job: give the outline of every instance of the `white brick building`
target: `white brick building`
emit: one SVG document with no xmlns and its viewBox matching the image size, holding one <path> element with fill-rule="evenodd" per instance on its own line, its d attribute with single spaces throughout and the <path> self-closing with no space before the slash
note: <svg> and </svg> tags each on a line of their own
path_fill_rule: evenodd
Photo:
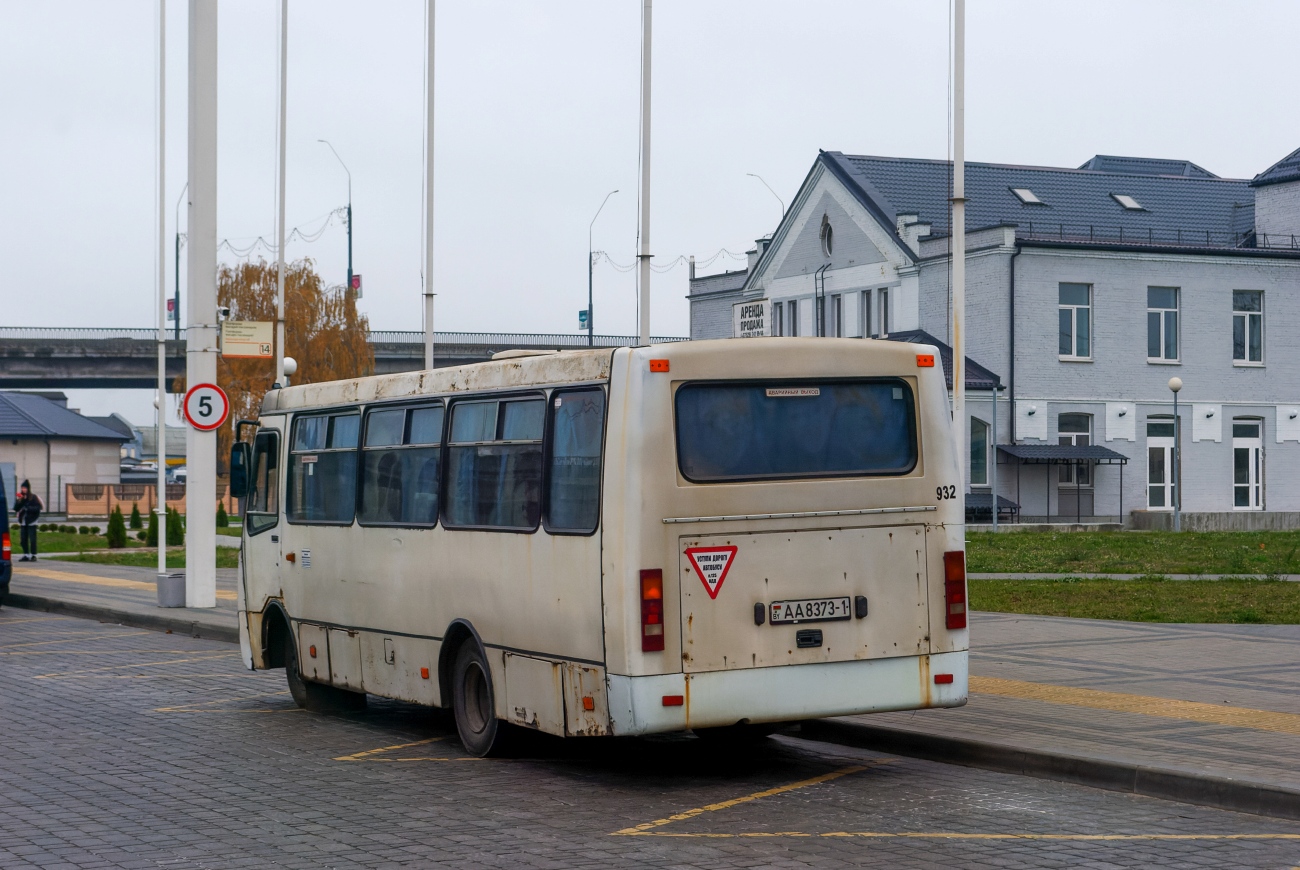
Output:
<svg viewBox="0 0 1300 870">
<path fill-rule="evenodd" d="M 967 165 L 967 354 L 1000 377 L 999 443 L 1020 445 L 1080 446 L 1103 446 L 1127 459 L 1127 465 L 1034 465 L 1002 452 L 998 494 L 1019 504 L 1024 518 L 1119 518 L 1160 526 L 1175 496 L 1171 376 L 1181 377 L 1182 506 L 1191 526 L 1237 527 L 1300 526 L 1300 495 L 1292 484 L 1300 475 L 1300 363 L 1289 349 L 1300 323 L 1300 157 L 1299 150 L 1251 180 L 1221 179 L 1190 162 L 1097 156 L 1078 169 L 979 164 Z M 950 240 L 947 229 L 951 166 L 943 161 L 849 156 L 822 151 L 773 237 L 759 241 L 747 272 L 696 279 L 692 284 L 692 338 L 731 336 L 732 304 L 766 299 L 771 307 L 769 331 L 777 334 L 879 336 L 918 329 L 945 338 L 950 330 Z M 992 422 L 989 392 L 968 394 L 974 492 L 988 491 L 987 423 Z"/>
</svg>

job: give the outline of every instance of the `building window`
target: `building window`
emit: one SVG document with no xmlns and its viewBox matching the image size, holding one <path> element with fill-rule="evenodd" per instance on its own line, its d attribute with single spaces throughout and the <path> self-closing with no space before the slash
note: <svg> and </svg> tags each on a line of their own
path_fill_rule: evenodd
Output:
<svg viewBox="0 0 1300 870">
<path fill-rule="evenodd" d="M 838 294 L 830 297 L 830 307 L 829 314 L 831 322 L 829 325 L 828 334 L 837 337 L 843 337 L 843 296 Z"/>
<path fill-rule="evenodd" d="M 875 337 L 872 327 L 872 290 L 864 290 L 861 294 L 860 310 L 861 330 L 862 337 Z"/>
<path fill-rule="evenodd" d="M 833 229 L 829 222 L 828 215 L 824 214 L 822 220 L 820 234 L 821 248 L 824 256 L 829 257 L 833 255 Z"/>
<path fill-rule="evenodd" d="M 1059 288 L 1059 356 L 1063 359 L 1089 359 L 1091 355 L 1090 332 L 1090 309 L 1091 285 L 1075 283 L 1060 283 Z"/>
<path fill-rule="evenodd" d="M 1262 449 L 1261 422 L 1256 419 L 1237 418 L 1233 420 L 1232 429 L 1233 440 L 1234 510 L 1263 510 L 1262 489 Z"/>
<path fill-rule="evenodd" d="M 1058 420 L 1058 444 L 1065 446 L 1089 446 L 1091 442 L 1091 415 L 1068 413 L 1059 415 Z M 1083 487 L 1091 486 L 1090 472 L 1091 466 L 1087 462 L 1076 465 L 1069 464 L 1061 465 L 1059 469 L 1059 481 Z"/>
<path fill-rule="evenodd" d="M 781 336 L 785 334 L 783 321 L 784 307 L 779 301 L 772 304 L 772 329 L 771 334 L 774 336 Z"/>
<path fill-rule="evenodd" d="M 1170 287 L 1148 287 L 1148 359 L 1158 361 L 1177 361 L 1179 357 L 1178 320 L 1179 289 Z"/>
<path fill-rule="evenodd" d="M 1147 460 L 1148 492 L 1148 508 L 1171 510 L 1175 504 L 1176 490 L 1174 455 L 1175 433 L 1175 423 L 1171 418 L 1151 418 L 1146 425 L 1148 455 Z"/>
<path fill-rule="evenodd" d="M 792 336 L 799 336 L 798 300 L 790 300 L 787 304 L 787 335 Z"/>
<path fill-rule="evenodd" d="M 1011 188 L 1012 193 L 1019 199 L 1022 204 L 1029 205 L 1044 205 L 1043 201 L 1030 189 L 1026 188 Z"/>
<path fill-rule="evenodd" d="M 970 420 L 970 482 L 972 486 L 986 486 L 988 482 L 989 426 L 983 421 L 973 417 Z"/>
<path fill-rule="evenodd" d="M 1233 357 L 1235 362 L 1244 364 L 1262 363 L 1263 307 L 1263 292 L 1236 290 L 1233 293 Z"/>
<path fill-rule="evenodd" d="M 879 303 L 879 327 L 881 336 L 887 336 L 890 330 L 891 323 L 890 319 L 889 290 L 886 288 L 882 288 L 878 291 Z"/>
<path fill-rule="evenodd" d="M 1133 211 L 1143 211 L 1147 210 L 1131 195 L 1111 193 L 1112 198 L 1126 210 Z"/>
</svg>

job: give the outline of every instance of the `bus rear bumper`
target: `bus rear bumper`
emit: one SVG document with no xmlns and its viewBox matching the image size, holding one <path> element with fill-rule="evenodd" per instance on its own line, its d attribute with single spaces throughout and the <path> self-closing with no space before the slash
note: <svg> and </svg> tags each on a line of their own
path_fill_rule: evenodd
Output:
<svg viewBox="0 0 1300 870">
<path fill-rule="evenodd" d="M 939 707 L 954 707 L 966 704 L 968 688 L 968 653 L 964 651 L 928 655 L 711 672 L 630 677 L 610 674 L 607 679 L 611 732 L 617 735 L 649 734 L 737 724 L 783 722 L 814 718 Z"/>
</svg>

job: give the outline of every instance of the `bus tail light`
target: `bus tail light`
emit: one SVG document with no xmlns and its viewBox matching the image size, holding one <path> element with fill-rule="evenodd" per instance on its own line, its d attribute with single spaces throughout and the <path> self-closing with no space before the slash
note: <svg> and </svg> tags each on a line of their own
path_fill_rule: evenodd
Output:
<svg viewBox="0 0 1300 870">
<path fill-rule="evenodd" d="M 12 551 L 11 537 L 9 530 L 0 531 L 0 561 L 11 561 Z"/>
<path fill-rule="evenodd" d="M 965 560 L 963 551 L 953 551 L 944 553 L 946 627 L 951 630 L 965 629 L 967 625 L 967 604 Z"/>
<path fill-rule="evenodd" d="M 642 648 L 643 652 L 664 651 L 663 594 L 662 570 L 658 569 L 648 569 L 640 571 L 641 622 Z"/>
</svg>

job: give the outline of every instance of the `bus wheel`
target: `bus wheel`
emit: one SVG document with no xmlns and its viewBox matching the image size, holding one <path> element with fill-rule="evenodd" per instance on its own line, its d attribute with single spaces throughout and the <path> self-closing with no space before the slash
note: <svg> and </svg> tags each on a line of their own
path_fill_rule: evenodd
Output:
<svg viewBox="0 0 1300 870">
<path fill-rule="evenodd" d="M 298 667 L 296 646 L 292 634 L 286 631 L 284 638 L 283 654 L 287 681 L 291 696 L 298 707 L 317 712 L 340 712 L 364 709 L 367 705 L 366 694 L 344 690 L 303 679 Z"/>
<path fill-rule="evenodd" d="M 471 641 L 463 644 L 457 652 L 452 671 L 452 698 L 456 725 L 463 746 L 472 756 L 485 757 L 501 749 L 503 727 L 496 717 L 490 670 L 483 654 L 476 643 Z"/>
</svg>

